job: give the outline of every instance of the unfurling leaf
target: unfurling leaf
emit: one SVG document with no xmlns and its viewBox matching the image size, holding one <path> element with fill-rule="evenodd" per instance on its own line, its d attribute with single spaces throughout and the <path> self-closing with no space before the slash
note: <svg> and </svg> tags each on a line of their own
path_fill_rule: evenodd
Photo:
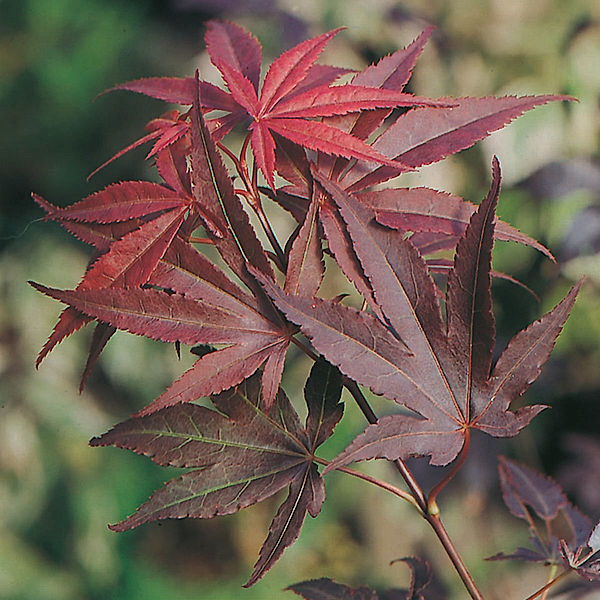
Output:
<svg viewBox="0 0 600 600">
<path fill-rule="evenodd" d="M 570 504 L 561 487 L 550 478 L 504 457 L 500 457 L 498 466 L 504 501 L 512 514 L 528 522 L 534 551 L 522 548 L 508 555 L 500 553 L 489 560 L 499 560 L 514 559 L 553 564 L 564 563 L 585 579 L 591 581 L 600 581 L 600 547 L 599 538 L 600 524 L 593 527 L 591 520 Z M 534 526 L 534 516 L 544 523 L 544 528 Z"/>
</svg>

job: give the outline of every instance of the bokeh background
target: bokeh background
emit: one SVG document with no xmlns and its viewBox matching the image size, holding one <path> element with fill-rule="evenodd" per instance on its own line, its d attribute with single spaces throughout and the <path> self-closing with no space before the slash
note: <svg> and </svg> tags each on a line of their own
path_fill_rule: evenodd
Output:
<svg viewBox="0 0 600 600">
<path fill-rule="evenodd" d="M 555 103 L 532 111 L 476 147 L 403 179 L 402 185 L 429 185 L 477 201 L 486 194 L 492 154 L 499 155 L 505 180 L 499 210 L 501 217 L 548 245 L 559 259 L 554 265 L 532 250 L 504 243 L 495 249 L 495 265 L 528 284 L 542 298 L 539 303 L 523 290 L 505 282 L 494 283 L 500 344 L 554 304 L 584 272 L 588 278 L 553 356 L 525 400 L 553 406 L 514 441 L 477 440 L 467 467 L 441 498 L 449 530 L 481 588 L 497 599 L 524 597 L 542 585 L 548 575 L 541 566 L 483 562 L 481 558 L 527 544 L 527 531 L 501 504 L 496 475 L 496 456 L 500 451 L 550 473 L 564 485 L 573 501 L 597 521 L 600 514 L 600 170 L 599 166 L 600 92 L 600 5 L 594 0 L 368 0 L 0 0 L 0 599 L 15 600 L 183 600 L 272 599 L 295 597 L 284 586 L 307 578 L 329 576 L 340 581 L 383 588 L 408 584 L 407 568 L 390 560 L 415 553 L 430 559 L 448 599 L 465 596 L 431 532 L 406 506 L 361 482 L 333 474 L 328 476 L 328 499 L 318 520 L 308 519 L 301 536 L 263 581 L 250 590 L 243 589 L 277 503 L 268 501 L 234 516 L 207 521 L 168 521 L 123 534 L 110 533 L 105 524 L 122 519 L 172 474 L 124 450 L 88 448 L 87 442 L 153 399 L 191 362 L 189 356 L 178 360 L 172 347 L 120 333 L 111 340 L 84 394 L 76 394 L 90 332 L 79 333 L 55 350 L 36 373 L 33 363 L 61 308 L 26 285 L 29 278 L 55 287 L 75 287 L 89 255 L 88 249 L 51 224 L 40 223 L 41 212 L 29 198 L 33 190 L 59 205 L 69 204 L 115 180 L 156 178 L 141 149 L 114 163 L 87 183 L 85 177 L 111 154 L 139 136 L 146 121 L 167 109 L 161 102 L 123 93 L 95 96 L 115 83 L 149 75 L 189 75 L 199 65 L 205 77 L 214 77 L 203 48 L 204 21 L 213 17 L 234 20 L 258 35 L 267 61 L 301 40 L 342 25 L 349 27 L 330 44 L 321 61 L 357 69 L 410 42 L 427 24 L 438 26 L 416 69 L 409 91 L 428 96 L 542 93 L 564 93 L 578 97 L 579 103 Z M 365 424 L 350 401 L 338 432 L 323 450 L 331 457 Z M 290 396 L 299 398 L 307 366 L 298 360 L 283 383 Z M 369 472 L 395 479 L 384 464 L 365 465 Z M 425 482 L 437 476 L 417 461 L 415 468 Z M 374 400 L 381 413 L 392 408 L 381 400 Z"/>
</svg>

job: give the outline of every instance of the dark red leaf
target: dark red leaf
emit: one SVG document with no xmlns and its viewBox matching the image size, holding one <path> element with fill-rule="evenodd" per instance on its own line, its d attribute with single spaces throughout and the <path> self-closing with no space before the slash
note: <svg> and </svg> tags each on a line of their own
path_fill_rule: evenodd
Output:
<svg viewBox="0 0 600 600">
<path fill-rule="evenodd" d="M 270 410 L 265 410 L 260 403 L 260 379 L 255 377 L 213 399 L 219 411 L 190 404 L 165 409 L 151 415 L 129 419 L 102 436 L 91 441 L 94 446 L 116 445 L 146 455 L 159 464 L 196 469 L 172 481 L 159 491 L 131 517 L 111 528 L 119 532 L 156 519 L 185 517 L 208 518 L 218 515 L 229 514 L 269 497 L 304 474 L 307 458 L 300 427 L 289 429 L 281 421 L 278 413 L 294 414 L 283 392 L 278 393 L 276 402 Z"/>
<path fill-rule="evenodd" d="M 572 308 L 583 281 L 583 279 L 576 284 L 559 304 L 539 320 L 533 323 L 514 337 L 500 357 L 491 375 L 490 382 L 489 398 L 481 397 L 474 400 L 475 411 L 480 414 L 476 421 L 478 429 L 497 436 L 500 432 L 498 420 L 499 413 L 507 409 L 511 401 L 521 395 L 540 374 L 542 365 L 546 362 L 557 338 Z M 519 427 L 519 423 L 515 422 L 514 427 Z"/>
<path fill-rule="evenodd" d="M 385 229 L 375 223 L 370 212 L 338 186 L 314 170 L 318 182 L 336 203 L 352 241 L 353 247 L 374 292 L 376 302 L 383 314 L 383 323 L 369 315 L 319 299 L 292 298 L 263 276 L 259 278 L 278 307 L 312 340 L 313 347 L 349 377 L 370 388 L 373 392 L 397 401 L 421 416 L 391 415 L 368 427 L 326 470 L 357 460 L 379 457 L 392 459 L 429 454 L 431 464 L 445 465 L 456 457 L 470 428 L 477 428 L 495 436 L 515 436 L 543 407 L 526 407 L 514 412 L 509 411 L 510 402 L 535 379 L 575 299 L 576 289 L 534 329 L 547 331 L 539 341 L 539 346 L 532 353 L 533 335 L 522 334 L 530 343 L 516 336 L 515 366 L 500 387 L 506 394 L 494 391 L 497 385 L 490 377 L 491 351 L 495 341 L 490 296 L 490 262 L 493 239 L 494 210 L 499 190 L 500 174 L 496 163 L 491 190 L 471 220 L 458 246 L 454 267 L 449 278 L 447 303 L 448 334 L 444 332 L 435 287 L 428 273 L 426 264 L 409 242 L 398 232 Z"/>
<path fill-rule="evenodd" d="M 436 273 L 447 274 L 453 267 L 453 261 L 443 258 L 433 258 L 425 260 L 430 273 Z M 520 281 L 502 272 L 491 270 L 490 275 L 494 278 L 502 279 L 510 282 L 513 284 L 521 287 L 534 297 L 535 301 L 539 301 L 538 295 L 526 285 Z"/>
<path fill-rule="evenodd" d="M 305 398 L 309 406 L 308 430 L 304 430 L 296 413 L 283 392 L 279 390 L 274 401 L 267 405 L 262 401 L 261 377 L 257 374 L 231 389 L 211 398 L 216 410 L 189 404 L 164 408 L 151 414 L 139 415 L 120 424 L 106 434 L 89 442 L 94 446 L 116 445 L 149 456 L 158 464 L 195 469 L 168 483 L 127 519 L 111 528 L 116 531 L 123 531 L 153 520 L 186 517 L 206 518 L 232 513 L 267 498 L 289 484 L 289 494 L 274 519 L 259 558 L 247 586 L 252 585 L 268 571 L 285 549 L 297 539 L 307 512 L 314 516 L 318 514 L 325 497 L 323 481 L 313 463 L 313 450 L 330 435 L 341 413 L 338 403 L 341 381 L 334 368 L 323 363 L 313 369 Z M 200 359 L 199 363 L 223 353 L 227 350 L 207 353 Z"/>
</svg>

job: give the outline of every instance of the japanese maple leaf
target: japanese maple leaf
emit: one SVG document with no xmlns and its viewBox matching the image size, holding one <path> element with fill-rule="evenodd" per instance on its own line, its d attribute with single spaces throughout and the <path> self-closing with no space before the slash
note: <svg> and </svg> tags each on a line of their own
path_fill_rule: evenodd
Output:
<svg viewBox="0 0 600 600">
<path fill-rule="evenodd" d="M 372 287 L 380 318 L 322 299 L 287 295 L 271 280 L 255 272 L 274 302 L 312 341 L 315 348 L 350 378 L 409 409 L 413 414 L 396 414 L 384 417 L 369 427 L 327 468 L 331 469 L 353 461 L 377 458 L 393 459 L 429 455 L 431 464 L 444 465 L 454 460 L 469 437 L 470 429 L 478 429 L 496 437 L 515 436 L 544 406 L 528 406 L 512 412 L 509 405 L 537 378 L 570 311 L 581 283 L 577 284 L 560 304 L 542 318 L 515 336 L 492 369 L 492 353 L 495 342 L 495 329 L 491 306 L 490 271 L 496 206 L 500 184 L 500 169 L 495 158 L 491 191 L 471 219 L 457 247 L 453 268 L 448 277 L 445 325 L 433 282 L 424 261 L 415 248 L 397 232 L 383 228 L 374 221 L 372 213 L 337 185 L 315 171 L 316 180 L 338 207 L 362 267 Z"/>
<path fill-rule="evenodd" d="M 333 126 L 316 119 L 385 107 L 439 106 L 439 102 L 390 89 L 386 89 L 363 85 L 330 85 L 345 70 L 314 64 L 326 45 L 341 29 L 337 29 L 305 41 L 285 52 L 271 64 L 259 92 L 260 63 L 262 54 L 258 40 L 235 24 L 211 22 L 208 26 L 206 38 L 207 49 L 213 63 L 221 73 L 229 90 L 229 105 L 221 98 L 212 101 L 215 91 L 203 85 L 201 89 L 201 103 L 204 110 L 216 108 L 230 112 L 225 122 L 219 122 L 212 130 L 227 131 L 237 122 L 250 118 L 251 142 L 255 160 L 270 186 L 274 190 L 275 152 L 276 143 L 273 134 L 278 134 L 305 148 L 345 157 L 367 160 L 386 165 L 398 172 L 403 166 L 375 151 L 362 140 Z M 115 89 L 125 89 L 190 104 L 193 100 L 193 86 L 186 80 L 158 79 L 125 83 Z M 205 92 L 209 94 L 209 100 L 202 99 Z"/>
<path fill-rule="evenodd" d="M 329 40 L 338 33 L 338 29 L 306 41 L 284 53 L 270 65 L 259 95 L 255 81 L 251 83 L 238 66 L 208 46 L 212 61 L 221 73 L 233 97 L 252 119 L 250 127 L 252 134 L 251 142 L 257 164 L 265 176 L 271 188 L 275 188 L 273 174 L 275 167 L 275 141 L 272 134 L 276 133 L 306 148 L 331 154 L 383 163 L 397 170 L 401 165 L 395 164 L 372 150 L 370 146 L 358 138 L 324 122 L 309 120 L 336 115 L 343 115 L 381 107 L 438 105 L 436 101 L 416 97 L 398 91 L 358 85 L 346 85 L 332 86 L 327 83 L 319 85 L 311 82 L 307 89 L 299 91 L 300 86 L 305 82 L 315 61 Z"/>
<path fill-rule="evenodd" d="M 158 163 L 174 190 L 156 184 L 137 182 L 118 184 L 65 209 L 53 209 L 46 203 L 49 217 L 78 228 L 79 234 L 95 243 L 98 229 L 81 227 L 84 223 L 96 226 L 136 218 L 149 219 L 119 239 L 108 242 L 105 252 L 93 265 L 75 290 L 59 291 L 36 285 L 37 289 L 69 304 L 41 355 L 93 317 L 103 323 L 101 332 L 123 329 L 158 340 L 195 344 L 225 344 L 223 348 L 204 356 L 149 407 L 146 412 L 216 393 L 235 385 L 253 373 L 264 363 L 262 392 L 267 403 L 273 399 L 278 388 L 292 331 L 247 271 L 246 265 L 253 265 L 269 276 L 273 275 L 269 261 L 234 191 L 232 183 L 201 114 L 198 81 L 197 98 L 191 111 L 190 134 L 193 146 L 191 153 L 191 181 L 187 180 L 173 145 L 162 149 L 157 161 L 165 154 L 164 160 Z M 225 262 L 250 289 L 250 295 L 228 279 L 218 267 L 203 257 L 178 235 L 189 220 L 198 218 Z M 92 351 L 94 360 L 107 340 L 99 335 Z M 165 290 L 139 288 L 147 283 Z M 191 213 L 184 222 L 185 211 Z"/>
<path fill-rule="evenodd" d="M 92 446 L 118 446 L 147 456 L 160 465 L 192 468 L 186 474 L 169 482 L 128 518 L 110 528 L 115 531 L 124 531 L 154 520 L 185 517 L 206 518 L 233 513 L 269 497 L 288 486 L 289 492 L 274 518 L 247 586 L 254 584 L 270 569 L 286 548 L 297 539 L 307 512 L 314 517 L 319 513 L 325 497 L 324 483 L 314 463 L 314 452 L 332 433 L 342 414 L 341 393 L 341 376 L 336 368 L 320 359 L 313 367 L 304 389 L 308 412 L 304 427 L 283 391 L 278 392 L 274 402 L 267 408 L 262 401 L 260 377 L 255 375 L 234 388 L 211 398 L 215 409 L 189 404 L 165 408 L 151 415 L 129 419 L 102 436 L 91 441 Z"/>
<path fill-rule="evenodd" d="M 585 579 L 600 581 L 600 523 L 594 527 L 591 520 L 570 503 L 560 485 L 550 478 L 505 457 L 500 457 L 498 466 L 503 499 L 512 514 L 528 523 L 534 549 L 520 548 L 510 554 L 499 553 L 487 560 L 502 560 L 511 559 L 550 564 L 564 564 L 574 570 Z M 542 520 L 544 527 L 537 527 L 533 517 Z"/>
</svg>

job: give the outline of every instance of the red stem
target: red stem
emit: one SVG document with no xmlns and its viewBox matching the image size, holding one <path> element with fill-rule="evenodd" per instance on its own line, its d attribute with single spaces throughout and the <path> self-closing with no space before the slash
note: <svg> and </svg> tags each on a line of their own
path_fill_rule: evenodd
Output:
<svg viewBox="0 0 600 600">
<path fill-rule="evenodd" d="M 433 529 L 449 557 L 467 590 L 473 600 L 484 600 L 473 579 L 466 567 L 461 557 L 449 536 L 440 518 L 439 514 L 433 515 L 428 515 L 424 516 Z"/>
<path fill-rule="evenodd" d="M 554 585 L 572 571 L 569 569 L 564 571 L 554 578 L 541 588 L 525 599 L 526 600 L 533 600 L 550 589 Z"/>
<path fill-rule="evenodd" d="M 436 500 L 438 495 L 450 481 L 451 481 L 462 466 L 467 456 L 470 445 L 470 432 L 467 428 L 465 432 L 465 437 L 464 444 L 459 457 L 455 462 L 452 468 L 438 484 L 434 486 L 428 495 L 428 512 L 435 512 Z"/>
</svg>

